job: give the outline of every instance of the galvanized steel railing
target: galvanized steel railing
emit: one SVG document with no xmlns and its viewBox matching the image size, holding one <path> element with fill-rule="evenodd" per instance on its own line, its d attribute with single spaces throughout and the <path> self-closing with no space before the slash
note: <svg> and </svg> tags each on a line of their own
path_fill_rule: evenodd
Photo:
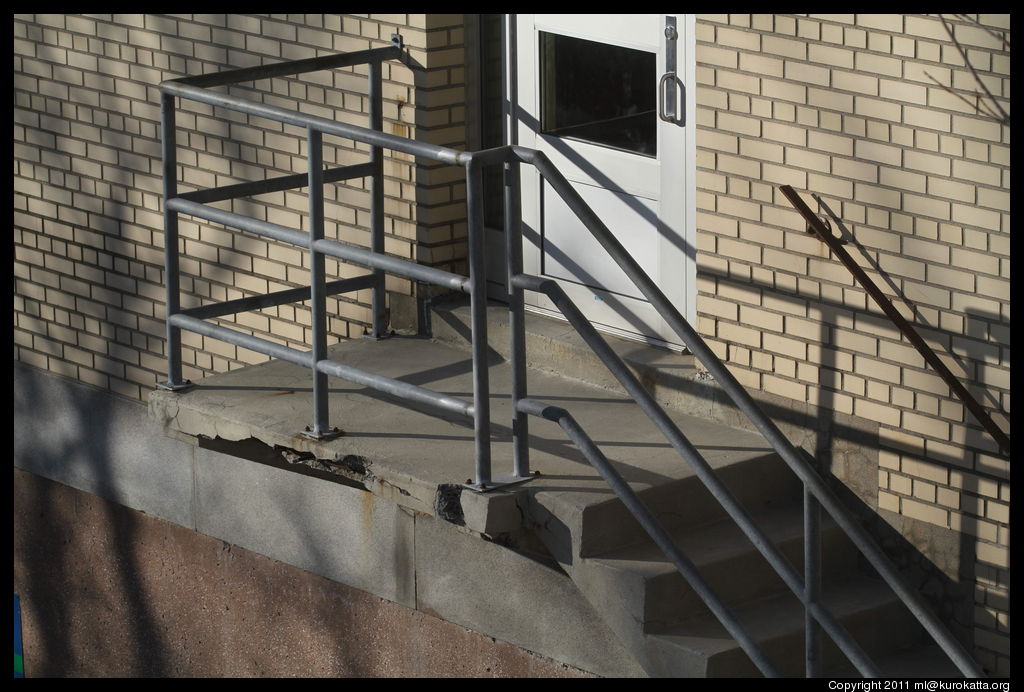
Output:
<svg viewBox="0 0 1024 692">
<path fill-rule="evenodd" d="M 481 491 L 529 479 L 528 416 L 556 421 L 601 474 L 764 675 L 778 673 L 728 607 L 718 597 L 568 411 L 527 397 L 523 290 L 546 293 L 696 473 L 804 605 L 807 623 L 807 675 L 820 675 L 818 625 L 830 635 L 863 675 L 878 676 L 877 669 L 819 599 L 818 506 L 827 510 L 966 676 L 982 676 L 982 671 L 923 603 L 919 595 L 904 584 L 893 566 L 820 477 L 767 416 L 543 153 L 514 145 L 470 153 L 413 141 L 382 132 L 381 62 L 401 57 L 401 38 L 395 35 L 389 47 L 166 81 L 160 85 L 162 102 L 168 379 L 159 386 L 177 391 L 192 385 L 182 377 L 180 330 L 186 329 L 310 368 L 314 372 L 313 422 L 302 434 L 326 440 L 338 433 L 330 426 L 326 376 L 342 378 L 419 404 L 425 404 L 474 421 L 475 479 L 468 487 Z M 719 480 L 705 460 L 554 281 L 523 274 L 519 171 L 522 163 L 532 165 L 577 216 L 802 481 L 805 489 L 805 574 L 802 579 Z M 327 359 L 326 345 L 326 296 L 372 287 L 372 336 L 384 336 L 384 273 L 389 273 L 463 292 L 470 295 L 473 374 L 473 403 Z M 306 128 L 308 173 L 177 194 L 175 98 L 187 99 Z M 466 168 L 469 278 L 383 254 L 383 152 L 384 148 Z M 177 215 L 185 214 L 306 248 L 310 252 L 311 285 L 184 310 L 180 306 Z M 501 164 L 505 173 L 507 281 L 510 314 L 513 421 L 513 470 L 497 477 L 491 472 L 482 178 L 482 167 Z M 210 91 L 210 87 L 366 63 L 369 67 L 369 128 L 362 128 Z M 323 184 L 357 177 L 371 178 L 371 247 L 367 249 L 324 238 Z M 313 348 L 306 352 L 204 321 L 209 318 L 310 299 Z M 305 186 L 309 188 L 309 233 L 207 206 L 211 202 Z M 323 170 L 322 138 L 327 133 L 371 145 L 368 163 Z M 337 257 L 372 269 L 364 276 L 326 282 L 323 256 Z"/>
</svg>

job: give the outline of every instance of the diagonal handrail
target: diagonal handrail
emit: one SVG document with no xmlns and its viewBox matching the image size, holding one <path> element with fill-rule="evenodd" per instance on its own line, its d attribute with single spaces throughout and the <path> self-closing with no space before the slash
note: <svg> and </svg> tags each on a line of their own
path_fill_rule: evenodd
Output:
<svg viewBox="0 0 1024 692">
<path fill-rule="evenodd" d="M 521 287 L 545 294 L 555 305 L 644 412 L 655 424 L 673 447 L 693 469 L 700 480 L 808 610 L 816 621 L 822 625 L 863 674 L 873 677 L 880 675 L 878 670 L 856 642 L 828 610 L 817 600 L 808 598 L 804 583 L 789 562 L 756 524 L 743 506 L 739 503 L 699 452 L 592 325 L 561 287 L 553 280 L 521 274 L 513 278 L 514 282 Z M 660 548 L 666 540 L 656 538 Z M 621 494 L 620 488 L 615 487 L 616 492 Z"/>
<path fill-rule="evenodd" d="M 1004 454 L 1010 455 L 1010 438 L 995 422 L 986 410 L 966 388 L 886 296 L 833 235 L 818 216 L 810 209 L 796 191 L 790 185 L 782 185 L 779 189 L 805 220 L 809 229 L 826 245 L 839 261 L 843 264 L 906 338 L 917 350 L 928 364 L 932 366 L 953 392 L 964 404 L 994 439 Z"/>
<path fill-rule="evenodd" d="M 518 412 L 546 419 L 557 423 L 612 489 L 699 596 L 766 677 L 779 677 L 779 673 L 731 610 L 721 600 L 699 572 L 693 562 L 682 552 L 666 530 L 612 465 L 600 449 L 566 409 L 528 398 L 517 400 L 516 408 Z"/>
</svg>

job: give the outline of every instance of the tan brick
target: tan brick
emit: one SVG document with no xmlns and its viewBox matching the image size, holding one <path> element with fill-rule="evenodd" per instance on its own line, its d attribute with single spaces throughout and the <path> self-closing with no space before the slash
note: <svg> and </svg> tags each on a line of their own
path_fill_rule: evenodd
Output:
<svg viewBox="0 0 1024 692">
<path fill-rule="evenodd" d="M 940 526 L 947 527 L 949 520 L 949 512 L 943 508 L 927 504 L 907 498 L 902 498 L 901 505 L 902 514 L 911 518 L 916 519 Z"/>
<path fill-rule="evenodd" d="M 913 496 L 917 499 L 933 504 L 936 503 L 936 487 L 930 483 L 923 482 L 915 479 L 913 482 Z"/>
<path fill-rule="evenodd" d="M 760 221 L 761 208 L 759 204 L 754 203 L 743 200 L 730 197 L 719 197 L 717 200 L 717 211 L 723 214 L 744 218 L 754 221 Z M 740 251 L 747 256 L 752 256 L 752 251 L 749 249 Z"/>
<path fill-rule="evenodd" d="M 757 160 L 741 157 L 732 156 L 727 154 L 719 154 L 717 157 L 717 170 L 725 173 L 754 178 L 761 178 L 761 163 Z"/>
<path fill-rule="evenodd" d="M 698 44 L 696 52 L 698 63 L 713 65 L 727 68 L 736 69 L 738 65 L 738 56 L 737 51 L 704 44 Z"/>
<path fill-rule="evenodd" d="M 762 168 L 761 178 L 767 182 L 782 185 L 789 185 L 799 189 L 807 188 L 807 174 L 805 171 L 797 170 L 789 166 L 774 165 L 765 163 Z M 811 156 L 803 157 L 805 161 L 810 160 Z"/>
<path fill-rule="evenodd" d="M 763 35 L 761 45 L 762 51 L 766 53 L 780 55 L 791 58 L 803 60 L 807 58 L 807 42 L 770 35 Z"/>
<path fill-rule="evenodd" d="M 898 418 L 898 413 L 890 406 L 886 404 L 881 404 L 861 398 L 854 399 L 853 411 L 855 415 L 885 424 L 893 424 Z M 848 379 L 844 376 L 844 382 Z"/>
<path fill-rule="evenodd" d="M 950 131 L 951 116 L 949 114 L 936 111 L 934 105 L 930 108 L 924 107 L 920 108 L 906 105 L 903 109 L 903 121 L 908 125 L 921 128 L 926 128 L 946 132 Z"/>
<path fill-rule="evenodd" d="M 1010 208 L 1010 192 L 1002 190 L 994 190 L 986 188 L 976 188 L 977 194 L 977 202 L 979 206 L 993 208 L 1005 212 L 1009 212 Z"/>
<path fill-rule="evenodd" d="M 1001 143 L 1003 127 L 1000 123 L 980 117 L 952 115 L 952 131 L 965 137 L 988 140 Z"/>
<path fill-rule="evenodd" d="M 762 343 L 764 349 L 773 353 L 789 356 L 798 360 L 806 360 L 807 344 L 801 341 L 784 336 L 766 332 L 762 334 Z"/>
<path fill-rule="evenodd" d="M 903 27 L 904 15 L 894 14 L 873 14 L 869 13 L 865 14 L 857 13 L 856 18 L 857 24 L 866 28 L 877 29 L 898 33 L 903 32 Z"/>
<path fill-rule="evenodd" d="M 908 150 L 904 152 L 903 161 L 903 165 L 907 168 L 913 169 L 940 176 L 949 176 L 951 167 L 949 158 Z"/>
<path fill-rule="evenodd" d="M 954 203 L 951 209 L 951 219 L 956 222 L 968 225 L 996 231 L 1001 230 L 1001 215 L 995 211 L 967 205 Z"/>
<path fill-rule="evenodd" d="M 698 299 L 698 312 L 705 313 L 718 317 L 733 321 L 738 321 L 738 306 L 734 303 L 729 302 L 709 296 L 700 296 Z"/>
<path fill-rule="evenodd" d="M 746 135 L 759 136 L 762 134 L 761 129 L 761 122 L 759 119 L 730 113 L 718 113 L 717 118 L 717 125 L 720 129 Z"/>
<path fill-rule="evenodd" d="M 907 411 L 903 413 L 903 424 L 908 430 L 940 439 L 948 439 L 949 435 L 949 424 L 944 421 L 929 417 L 920 415 L 913 412 Z"/>
<path fill-rule="evenodd" d="M 936 265 L 929 265 L 927 269 L 927 280 L 932 283 L 963 291 L 975 291 L 975 286 L 976 278 L 973 273 Z"/>
<path fill-rule="evenodd" d="M 828 152 L 833 155 L 846 156 L 853 156 L 854 142 L 853 138 L 842 135 L 838 135 L 817 131 L 809 131 L 807 135 L 807 146 L 813 149 L 817 149 Z"/>
<path fill-rule="evenodd" d="M 899 497 L 895 495 L 886 492 L 880 491 L 878 495 L 878 502 L 879 508 L 898 513 L 899 511 Z"/>
<path fill-rule="evenodd" d="M 990 564 L 1002 568 L 1009 568 L 1010 564 L 1009 549 L 986 543 L 979 542 L 976 547 L 976 556 L 979 562 Z M 1008 643 L 1007 646 L 1007 654 L 1008 652 Z"/>
<path fill-rule="evenodd" d="M 936 493 L 936 502 L 940 505 L 947 508 L 957 510 L 960 506 L 960 493 L 954 490 L 942 487 L 938 487 Z"/>
<path fill-rule="evenodd" d="M 779 332 L 783 331 L 783 317 L 778 314 L 749 306 L 741 306 L 739 310 L 739 321 L 743 324 Z"/>
<path fill-rule="evenodd" d="M 804 384 L 766 373 L 762 375 L 762 385 L 765 391 L 782 396 L 800 401 L 806 400 L 806 392 L 807 388 Z"/>
<path fill-rule="evenodd" d="M 842 329 L 833 329 L 832 344 L 841 349 L 846 349 L 873 356 L 877 354 L 879 343 L 878 339 L 872 336 L 862 334 L 855 332 Z"/>
<path fill-rule="evenodd" d="M 720 322 L 718 326 L 718 336 L 728 342 L 746 345 L 752 348 L 761 348 L 761 335 L 759 331 L 754 329 L 749 328 L 724 322 Z"/>
<path fill-rule="evenodd" d="M 865 204 L 890 208 L 900 208 L 901 195 L 898 191 L 866 184 L 856 183 L 854 187 L 855 192 L 854 196 L 857 201 Z M 880 177 L 882 169 L 880 167 L 879 171 Z"/>
<path fill-rule="evenodd" d="M 828 68 L 801 62 L 789 61 L 785 61 L 784 68 L 784 76 L 786 80 L 797 82 L 801 82 L 818 85 L 825 87 L 830 85 L 830 72 Z"/>
<path fill-rule="evenodd" d="M 894 168 L 883 166 L 879 168 L 879 182 L 880 184 L 907 191 L 923 193 L 926 191 L 926 175 L 915 173 L 898 168 Z"/>
</svg>

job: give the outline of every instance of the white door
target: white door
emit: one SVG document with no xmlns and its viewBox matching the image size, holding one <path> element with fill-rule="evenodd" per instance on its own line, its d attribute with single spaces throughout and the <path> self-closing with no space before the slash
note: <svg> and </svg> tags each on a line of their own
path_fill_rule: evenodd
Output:
<svg viewBox="0 0 1024 692">
<path fill-rule="evenodd" d="M 518 144 L 543 151 L 686 318 L 693 320 L 695 294 L 693 153 L 693 92 L 692 18 L 682 15 L 516 15 L 515 27 L 516 112 Z M 551 188 L 527 165 L 523 170 L 524 269 L 528 272 L 558 279 L 573 300 L 600 329 L 638 340 L 675 345 L 678 338 Z M 546 297 L 526 294 L 531 310 L 556 314 Z"/>
</svg>

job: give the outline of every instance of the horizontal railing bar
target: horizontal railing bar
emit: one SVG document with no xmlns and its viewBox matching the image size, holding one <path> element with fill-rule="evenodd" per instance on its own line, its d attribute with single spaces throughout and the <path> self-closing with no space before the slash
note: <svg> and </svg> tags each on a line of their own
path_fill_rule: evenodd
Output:
<svg viewBox="0 0 1024 692">
<path fill-rule="evenodd" d="M 314 249 L 324 254 L 348 260 L 376 269 L 380 269 L 386 272 L 464 292 L 469 292 L 469 279 L 463 276 L 435 268 L 418 264 L 388 255 L 375 253 L 368 249 L 327 239 L 314 242 Z"/>
<path fill-rule="evenodd" d="M 813 472 L 772 420 L 765 415 L 753 398 L 614 236 L 602 221 L 542 152 L 514 145 L 513 151 L 522 161 L 532 164 L 582 222 L 634 284 L 662 316 L 668 325 L 720 385 L 736 406 L 753 424 L 797 476 L 808 488 L 940 646 L 964 674 L 973 677 L 983 677 L 983 672 L 958 641 L 953 638 L 925 604 L 917 592 L 908 587 L 868 533 L 854 520 L 831 489 Z"/>
<path fill-rule="evenodd" d="M 472 403 L 406 382 L 366 371 L 333 360 L 321 360 L 316 365 L 318 370 L 328 375 L 340 378 L 409 401 L 430 406 L 471 419 L 474 417 L 474 407 Z"/>
<path fill-rule="evenodd" d="M 469 291 L 469 278 L 387 255 L 379 254 L 367 249 L 327 239 L 315 241 L 314 247 L 318 252 L 358 263 L 371 268 L 384 270 L 390 273 L 464 292 Z M 275 224 L 193 202 L 177 197 L 166 202 L 169 209 L 286 242 L 298 246 L 309 247 L 309 234 Z"/>
<path fill-rule="evenodd" d="M 681 551 L 664 528 L 573 417 L 566 409 L 528 398 L 519 400 L 516 407 L 518 411 L 557 423 L 612 489 L 641 525 L 675 566 L 729 633 L 739 644 L 762 673 L 768 677 L 780 677 L 778 672 L 728 607 L 720 599 L 687 556 Z"/>
<path fill-rule="evenodd" d="M 987 430 L 1005 454 L 1010 455 L 1010 438 L 1000 428 L 984 408 L 951 371 L 927 343 L 833 235 L 790 185 L 782 185 L 779 189 L 802 216 L 807 224 L 855 278 L 876 303 L 920 354 L 935 370 L 951 390 L 971 412 L 979 423 Z"/>
<path fill-rule="evenodd" d="M 427 405 L 468 418 L 474 417 L 474 408 L 472 404 L 451 396 L 420 387 L 407 382 L 372 373 L 330 360 L 321 360 L 315 364 L 318 371 L 410 401 Z M 296 350 L 255 336 L 179 313 L 169 317 L 168 321 L 175 326 L 267 355 L 313 369 L 311 353 Z"/>
<path fill-rule="evenodd" d="M 160 89 L 165 93 L 253 115 L 275 121 L 312 129 L 327 134 L 341 137 L 392 150 L 449 164 L 462 165 L 472 158 L 470 154 L 455 149 L 421 142 L 363 127 L 337 122 L 321 117 L 256 102 L 235 96 L 215 92 L 175 81 L 167 81 L 160 84 Z"/>
<path fill-rule="evenodd" d="M 174 326 L 194 332 L 239 346 L 276 358 L 297 364 L 312 369 L 311 357 L 309 353 L 281 345 L 274 342 L 208 322 L 180 313 L 168 316 L 167 320 Z"/>
<path fill-rule="evenodd" d="M 310 299 L 310 288 L 305 286 L 259 295 L 220 302 L 213 304 L 180 310 L 177 314 L 181 314 L 199 319 L 206 319 L 271 307 L 278 305 L 305 301 Z M 375 277 L 371 274 L 328 282 L 325 287 L 325 295 L 332 295 L 370 288 L 375 285 Z"/>
<path fill-rule="evenodd" d="M 181 78 L 168 81 L 197 87 L 206 88 L 270 78 L 294 75 L 315 71 L 341 68 L 397 58 L 401 56 L 401 47 L 396 44 L 384 47 L 269 64 Z"/>
<path fill-rule="evenodd" d="M 858 644 L 822 604 L 808 601 L 803 580 L 793 567 L 756 524 L 745 509 L 733 496 L 708 463 L 598 332 L 555 280 L 523 274 L 513 277 L 513 285 L 544 294 L 551 300 L 590 348 L 696 474 L 699 479 L 785 583 L 848 656 L 862 674 L 876 678 L 881 674 Z"/>
<path fill-rule="evenodd" d="M 177 198 L 199 203 L 208 203 L 304 187 L 308 185 L 308 173 L 298 174 L 271 178 L 261 181 L 247 182 L 189 192 L 180 194 Z M 361 163 L 324 170 L 323 177 L 325 183 L 369 176 L 373 174 L 372 163 Z"/>
<path fill-rule="evenodd" d="M 301 247 L 309 247 L 309 235 L 301 231 L 235 213 L 186 200 L 181 197 L 176 197 L 167 201 L 166 205 L 169 210 L 183 213 L 227 226 L 236 228 Z"/>
<path fill-rule="evenodd" d="M 405 277 L 468 293 L 469 278 L 388 255 L 377 254 L 368 249 L 327 239 L 314 242 L 314 248 L 319 252 Z M 302 247 L 309 247 L 309 234 L 300 231 L 235 213 L 184 200 L 180 196 L 167 201 L 167 208 L 228 226 L 234 227 Z"/>
</svg>

